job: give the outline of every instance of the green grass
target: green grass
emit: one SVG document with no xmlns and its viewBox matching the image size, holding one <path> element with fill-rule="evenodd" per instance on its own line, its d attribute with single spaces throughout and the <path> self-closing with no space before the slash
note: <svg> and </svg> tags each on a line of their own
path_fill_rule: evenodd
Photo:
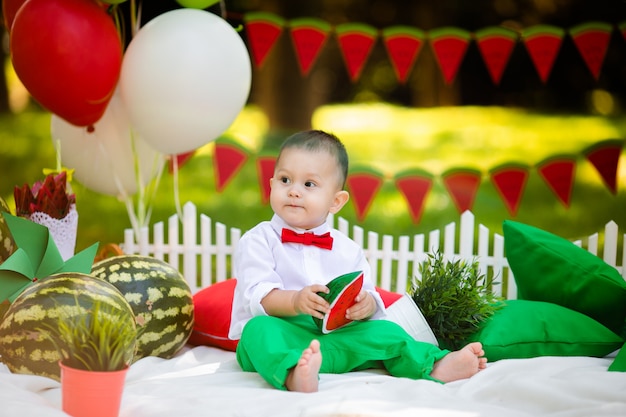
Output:
<svg viewBox="0 0 626 417">
<path fill-rule="evenodd" d="M 484 176 L 472 208 L 478 222 L 499 233 L 503 219 L 512 218 L 488 177 L 489 169 L 504 162 L 520 162 L 531 166 L 530 176 L 515 220 L 541 227 L 570 239 L 586 236 L 601 230 L 612 219 L 626 228 L 626 167 L 621 162 L 618 174 L 618 191 L 615 196 L 604 185 L 595 169 L 582 155 L 582 150 L 594 143 L 607 139 L 626 138 L 626 121 L 602 117 L 542 115 L 512 109 L 482 107 L 411 109 L 379 104 L 375 105 L 329 106 L 319 109 L 313 119 L 314 127 L 333 131 L 344 141 L 351 157 L 351 167 L 369 166 L 383 173 L 385 180 L 364 222 L 357 223 L 354 205 L 350 202 L 339 214 L 353 224 L 359 224 L 366 229 L 394 235 L 425 233 L 459 219 L 459 214 L 439 178 L 442 172 L 455 167 L 469 167 L 481 170 Z M 179 172 L 179 197 L 182 204 L 188 201 L 195 203 L 199 211 L 220 222 L 246 230 L 271 216 L 270 207 L 262 203 L 255 162 L 259 151 L 267 151 L 263 139 L 272 135 L 262 114 L 254 107 L 245 110 L 226 134 L 250 150 L 250 156 L 240 172 L 221 193 L 216 192 L 212 155 L 214 144 L 205 145 Z M 14 207 L 12 196 L 14 186 L 43 179 L 42 169 L 55 167 L 55 157 L 50 134 L 50 115 L 45 113 L 23 113 L 16 116 L 6 116 L 0 119 L 0 194 Z M 73 182 L 79 215 L 77 251 L 97 242 L 122 242 L 124 229 L 131 226 L 124 204 L 115 197 L 100 194 Z M 545 158 L 557 154 L 577 155 L 576 178 L 570 208 L 563 207 L 533 167 Z M 401 170 L 418 167 L 434 175 L 433 187 L 429 193 L 421 220 L 417 225 L 412 222 L 405 201 L 393 183 L 393 176 Z M 176 212 L 173 177 L 166 170 L 159 185 L 157 198 L 153 206 L 152 222 L 165 220 Z"/>
</svg>

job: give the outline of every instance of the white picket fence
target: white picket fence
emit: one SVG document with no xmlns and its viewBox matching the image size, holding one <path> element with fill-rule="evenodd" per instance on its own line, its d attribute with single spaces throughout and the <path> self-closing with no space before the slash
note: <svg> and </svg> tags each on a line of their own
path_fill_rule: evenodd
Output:
<svg viewBox="0 0 626 417">
<path fill-rule="evenodd" d="M 515 282 L 504 253 L 504 238 L 481 224 L 478 225 L 478 243 L 475 251 L 475 217 L 469 210 L 461 215 L 458 235 L 456 222 L 444 226 L 442 242 L 440 229 L 428 233 L 396 237 L 389 235 L 381 235 L 372 231 L 365 232 L 360 226 L 350 226 L 347 220 L 330 216 L 328 220 L 330 224 L 349 236 L 363 248 L 372 269 L 372 278 L 379 287 L 392 291 L 403 293 L 410 287 L 412 280 L 419 277 L 419 266 L 431 252 L 440 251 L 446 259 L 478 263 L 482 275 L 495 278 L 494 292 L 510 299 L 516 298 Z M 198 216 L 196 206 L 190 201 L 182 207 L 182 222 L 176 214 L 169 217 L 167 224 L 167 235 L 163 221 L 152 226 L 152 237 L 148 227 L 142 228 L 138 237 L 131 228 L 124 231 L 124 242 L 120 245 L 125 253 L 151 256 L 165 261 L 182 272 L 193 292 L 212 284 L 232 277 L 231 266 L 232 255 L 242 233 L 241 229 L 230 227 L 218 222 L 213 223 L 210 217 L 203 214 Z M 626 278 L 626 270 L 623 266 L 626 258 L 626 244 L 618 264 L 618 225 L 612 221 L 605 226 L 603 260 L 613 266 Z M 597 256 L 600 235 L 597 233 L 575 243 Z"/>
</svg>

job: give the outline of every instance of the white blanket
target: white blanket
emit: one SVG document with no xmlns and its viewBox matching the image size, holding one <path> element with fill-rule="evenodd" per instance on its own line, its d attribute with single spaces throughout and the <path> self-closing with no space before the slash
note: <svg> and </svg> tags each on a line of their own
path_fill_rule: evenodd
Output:
<svg viewBox="0 0 626 417">
<path fill-rule="evenodd" d="M 374 370 L 338 375 L 320 375 L 320 392 L 312 394 L 286 392 L 273 389 L 256 374 L 242 372 L 235 359 L 235 353 L 207 347 L 186 347 L 174 359 L 144 358 L 133 364 L 127 376 L 119 417 L 191 417 L 195 416 L 272 417 L 410 417 L 473 417 L 477 416 L 518 417 L 554 416 L 559 417 L 626 416 L 626 373 L 606 371 L 613 358 L 561 357 L 546 357 L 518 360 L 504 360 L 492 363 L 472 378 L 443 385 L 430 381 L 395 378 Z M 67 416 L 61 410 L 60 383 L 45 377 L 11 374 L 4 365 L 0 365 L 0 417 L 56 417 Z"/>
</svg>

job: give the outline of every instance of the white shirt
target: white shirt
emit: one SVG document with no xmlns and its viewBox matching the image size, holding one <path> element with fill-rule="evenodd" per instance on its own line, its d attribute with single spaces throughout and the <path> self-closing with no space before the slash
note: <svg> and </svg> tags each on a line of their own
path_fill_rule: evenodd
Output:
<svg viewBox="0 0 626 417">
<path fill-rule="evenodd" d="M 319 234 L 330 232 L 333 239 L 332 251 L 314 246 L 297 243 L 281 243 L 281 232 L 284 227 L 300 233 L 305 231 L 289 227 L 276 213 L 270 221 L 262 222 L 244 234 L 238 243 L 233 258 L 234 276 L 237 280 L 233 303 L 229 338 L 235 340 L 240 338 L 243 328 L 249 319 L 258 315 L 267 315 L 260 302 L 272 289 L 299 290 L 314 283 L 324 285 L 337 276 L 354 271 L 363 271 L 364 277 L 363 288 L 373 296 L 377 304 L 378 308 L 372 319 L 379 319 L 385 317 L 385 306 L 370 277 L 370 266 L 361 247 L 340 231 L 333 229 L 326 223 L 307 231 Z"/>
</svg>

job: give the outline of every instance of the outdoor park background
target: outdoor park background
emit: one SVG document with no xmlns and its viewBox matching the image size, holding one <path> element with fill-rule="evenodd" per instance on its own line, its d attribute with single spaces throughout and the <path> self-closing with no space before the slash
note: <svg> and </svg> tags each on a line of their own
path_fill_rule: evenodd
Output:
<svg viewBox="0 0 626 417">
<path fill-rule="evenodd" d="M 424 45 L 406 85 L 397 82 L 382 43 L 378 41 L 358 81 L 351 83 L 332 34 L 308 77 L 300 74 L 288 36 L 284 32 L 262 68 L 252 69 L 252 88 L 246 108 L 224 136 L 237 141 L 251 152 L 246 164 L 221 193 L 216 191 L 213 158 L 214 142 L 203 147 L 180 169 L 178 189 L 181 203 L 190 201 L 215 221 L 246 230 L 271 216 L 270 206 L 262 203 L 255 158 L 262 153 L 275 152 L 282 139 L 296 131 L 313 127 L 333 131 L 346 143 L 353 167 L 369 166 L 383 173 L 386 179 L 363 222 L 358 222 L 351 202 L 339 214 L 366 229 L 397 236 L 427 232 L 459 219 L 459 213 L 440 180 L 435 179 L 418 224 L 412 221 L 405 201 L 392 182 L 393 175 L 406 168 L 419 167 L 436 176 L 452 167 L 472 167 L 485 172 L 472 209 L 478 222 L 501 234 L 502 220 L 514 218 L 574 240 L 601 230 L 610 219 L 626 228 L 626 166 L 622 152 L 615 194 L 611 193 L 581 150 L 606 139 L 626 139 L 626 39 L 615 29 L 598 81 L 591 76 L 570 38 L 566 36 L 547 83 L 541 83 L 522 44 L 516 46 L 499 86 L 492 84 L 475 44 L 471 42 L 454 83 L 445 84 L 428 45 Z M 453 25 L 471 31 L 498 25 L 519 29 L 545 23 L 566 28 L 592 20 L 618 25 L 626 20 L 626 3 L 622 1 L 546 0 L 524 1 L 499 0 L 489 1 L 353 1 L 226 0 L 227 18 L 234 28 L 241 24 L 246 13 L 256 11 L 272 12 L 286 19 L 317 17 L 335 25 L 346 22 L 366 23 L 378 28 L 399 24 L 410 25 L 426 30 Z M 4 32 L 5 90 L 0 90 L 0 194 L 13 207 L 13 187 L 43 179 L 42 169 L 56 166 L 50 131 L 50 114 L 29 99 L 12 70 Z M 516 217 L 512 217 L 486 174 L 490 168 L 505 162 L 522 162 L 531 166 L 557 153 L 578 155 L 570 207 L 565 207 L 532 168 Z M 125 205 L 115 197 L 97 193 L 74 181 L 79 217 L 77 251 L 94 243 L 122 242 L 124 229 L 131 227 Z M 176 212 L 173 176 L 165 172 L 158 187 L 150 223 L 164 220 Z M 144 1 L 144 20 L 179 7 L 175 1 Z M 246 40 L 245 28 L 240 34 Z"/>
</svg>

